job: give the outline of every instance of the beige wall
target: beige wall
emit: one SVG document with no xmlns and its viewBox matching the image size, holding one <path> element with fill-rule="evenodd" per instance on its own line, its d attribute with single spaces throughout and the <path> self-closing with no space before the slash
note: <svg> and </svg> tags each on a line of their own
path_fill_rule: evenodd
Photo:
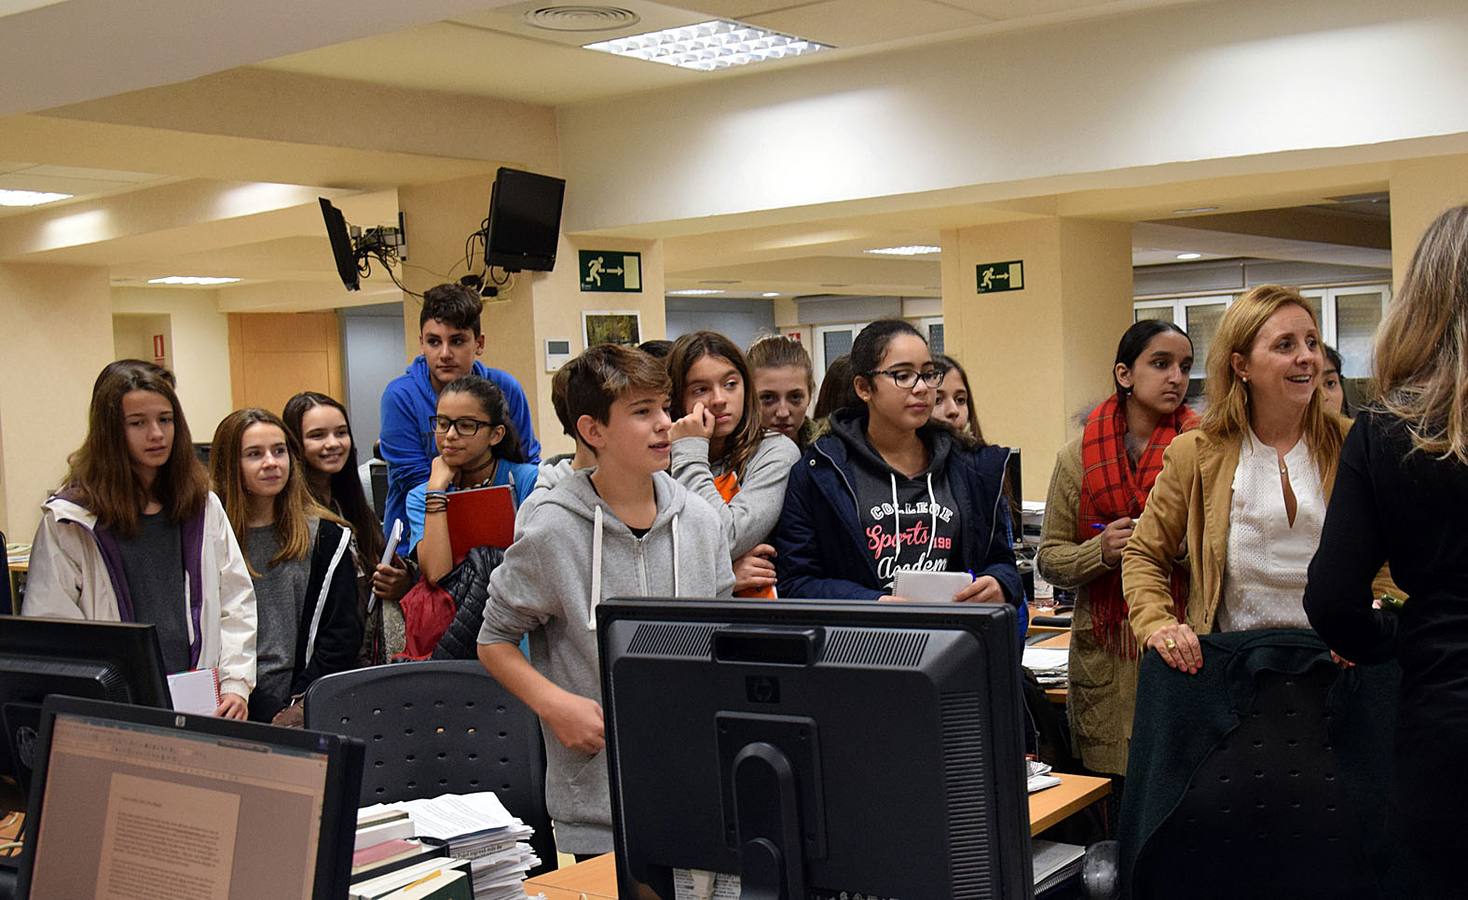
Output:
<svg viewBox="0 0 1468 900">
<path fill-rule="evenodd" d="M 0 513 L 0 525 L 13 540 L 30 541 L 40 517 L 39 505 L 65 474 L 66 456 L 80 445 L 85 435 L 92 384 L 101 368 L 114 357 L 113 323 L 107 272 L 101 268 L 0 264 L 0 310 L 4 310 L 4 328 L 0 330 L 0 360 L 4 360 L 5 377 L 0 385 L 0 423 L 4 452 L 0 465 L 5 504 Z"/>
<path fill-rule="evenodd" d="M 114 317 L 150 314 L 166 316 L 168 320 L 167 341 L 167 364 L 177 377 L 179 398 L 196 441 L 208 441 L 216 424 L 233 409 L 229 355 L 228 317 L 218 309 L 221 291 L 115 288 L 111 291 Z"/>
<path fill-rule="evenodd" d="M 118 359 L 131 358 L 156 362 L 171 369 L 169 349 L 171 324 L 168 316 L 143 314 L 113 314 L 114 357 Z M 162 356 L 155 356 L 154 336 L 161 336 L 163 340 Z"/>
<path fill-rule="evenodd" d="M 943 232 L 943 307 L 946 348 L 966 367 L 972 385 L 974 410 L 989 441 L 1023 450 L 1023 498 L 1044 501 L 1054 460 L 1061 446 L 1077 435 L 1076 414 L 1106 396 L 1115 344 L 1131 320 L 1130 228 L 1124 225 L 1055 218 Z M 978 295 L 976 267 L 981 262 L 1024 260 L 1024 290 Z"/>
<path fill-rule="evenodd" d="M 1468 156 L 1446 156 L 1394 164 L 1390 180 L 1393 278 L 1394 290 L 1398 290 L 1417 245 L 1428 225 L 1441 213 L 1452 206 L 1468 202 Z"/>
</svg>

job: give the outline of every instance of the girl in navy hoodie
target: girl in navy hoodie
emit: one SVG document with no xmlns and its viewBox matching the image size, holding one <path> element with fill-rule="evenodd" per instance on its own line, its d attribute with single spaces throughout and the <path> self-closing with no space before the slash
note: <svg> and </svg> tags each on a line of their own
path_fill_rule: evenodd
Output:
<svg viewBox="0 0 1468 900">
<path fill-rule="evenodd" d="M 793 598 L 892 599 L 896 572 L 907 569 L 969 572 L 975 579 L 955 594 L 954 601 L 1009 603 L 1023 608 L 1024 593 L 1015 562 L 1001 494 L 1008 449 L 977 446 L 943 424 L 929 422 L 936 388 L 945 372 L 915 328 L 900 319 L 872 322 L 858 336 L 850 353 L 854 388 L 864 405 L 832 413 L 829 432 L 811 444 L 791 474 L 781 517 L 774 537 L 779 595 Z"/>
</svg>

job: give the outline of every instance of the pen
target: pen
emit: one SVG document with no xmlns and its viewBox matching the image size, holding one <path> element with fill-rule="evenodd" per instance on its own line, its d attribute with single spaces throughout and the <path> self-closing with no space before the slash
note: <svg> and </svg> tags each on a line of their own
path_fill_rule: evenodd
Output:
<svg viewBox="0 0 1468 900">
<path fill-rule="evenodd" d="M 1100 531 L 1104 530 L 1107 526 L 1101 523 L 1093 523 L 1090 527 L 1094 530 Z"/>
</svg>

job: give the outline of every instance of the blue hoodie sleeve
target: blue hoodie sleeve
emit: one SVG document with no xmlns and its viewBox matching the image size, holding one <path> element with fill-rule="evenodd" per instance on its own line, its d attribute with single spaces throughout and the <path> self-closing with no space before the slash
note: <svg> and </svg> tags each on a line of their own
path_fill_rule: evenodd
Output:
<svg viewBox="0 0 1468 900">
<path fill-rule="evenodd" d="M 843 570 L 837 560 L 824 560 L 817 532 L 818 527 L 841 527 L 834 514 L 824 509 L 807 463 L 803 461 L 793 468 L 787 481 L 784 505 L 771 541 L 776 550 L 777 592 L 783 598 L 835 599 L 877 599 L 883 592 L 846 579 L 828 577 L 828 573 Z M 818 511 L 824 511 L 826 521 L 817 521 Z"/>
<path fill-rule="evenodd" d="M 415 400 L 411 387 L 400 378 L 390 383 L 383 395 L 381 406 L 380 451 L 388 466 L 388 489 L 383 518 L 384 534 L 390 534 L 392 523 L 398 519 L 406 520 L 405 498 L 410 489 L 428 480 L 431 459 L 424 452 L 422 434 L 433 409 L 424 410 Z"/>
<path fill-rule="evenodd" d="M 496 384 L 504 395 L 510 417 L 520 441 L 521 449 L 529 463 L 540 463 L 541 446 L 535 434 L 529 407 L 524 391 L 518 381 L 510 374 L 501 370 L 486 367 L 488 378 Z"/>
</svg>

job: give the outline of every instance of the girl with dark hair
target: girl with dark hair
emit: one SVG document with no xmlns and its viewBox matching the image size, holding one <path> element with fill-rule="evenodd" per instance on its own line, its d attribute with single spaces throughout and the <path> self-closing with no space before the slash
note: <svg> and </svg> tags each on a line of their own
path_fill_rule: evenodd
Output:
<svg viewBox="0 0 1468 900">
<path fill-rule="evenodd" d="M 811 418 L 818 423 L 829 418 L 831 414 L 840 409 L 860 407 L 863 403 L 853 387 L 851 359 L 849 355 L 842 355 L 831 361 L 825 373 Z"/>
<path fill-rule="evenodd" d="M 248 704 L 251 720 L 298 728 L 304 719 L 300 701 L 315 678 L 355 667 L 362 641 L 363 623 L 358 606 L 354 565 L 350 558 L 351 530 L 341 519 L 315 502 L 306 486 L 300 450 L 281 419 L 264 409 L 248 408 L 230 413 L 216 429 L 210 455 L 212 475 L 236 538 L 243 547 L 253 582 L 258 614 L 257 684 Z"/>
<path fill-rule="evenodd" d="M 34 538 L 22 615 L 148 623 L 156 626 L 166 672 L 204 668 L 217 669 L 222 700 L 214 715 L 243 720 L 256 677 L 256 604 L 246 564 L 219 499 L 209 492 L 207 475 L 193 452 L 191 436 L 168 372 L 151 363 L 128 359 L 108 364 L 95 382 L 86 441 L 69 459 L 69 470 L 61 489 L 44 503 L 41 523 Z"/>
<path fill-rule="evenodd" d="M 492 381 L 472 374 L 449 383 L 439 395 L 436 413 L 427 424 L 435 437 L 438 455 L 433 459 L 428 480 L 409 492 L 406 504 L 408 515 L 408 553 L 416 550 L 423 577 L 435 583 L 454 568 L 446 515 L 452 491 L 504 485 L 511 486 L 517 508 L 535 487 L 538 473 L 536 465 L 526 462 L 502 392 Z"/>
<path fill-rule="evenodd" d="M 784 596 L 851 599 L 893 599 L 896 574 L 903 570 L 968 572 L 974 580 L 955 594 L 954 601 L 1023 604 L 1023 589 L 1015 565 L 1002 488 L 1009 450 L 999 447 L 967 448 L 947 426 L 931 422 L 934 390 L 943 381 L 945 370 L 932 360 L 927 344 L 915 328 L 900 319 L 872 322 L 857 336 L 851 352 L 852 386 L 863 405 L 832 413 L 829 433 L 813 442 L 791 474 L 775 542 L 780 591 Z"/>
<path fill-rule="evenodd" d="M 359 603 L 367 632 L 361 662 L 368 665 L 386 662 L 385 647 L 402 645 L 402 614 L 397 602 L 412 585 L 408 566 L 396 554 L 391 565 L 379 564 L 385 544 L 379 520 L 369 503 L 357 473 L 358 466 L 355 442 L 345 408 L 335 398 L 308 390 L 292 397 L 286 404 L 282 416 L 288 432 L 301 449 L 305 484 L 315 502 L 337 514 L 351 526 L 358 581 Z M 370 601 L 374 593 L 379 602 Z"/>
<path fill-rule="evenodd" d="M 959 432 L 968 432 L 980 447 L 986 444 L 978 419 L 972 408 L 972 394 L 966 372 L 956 360 L 946 355 L 939 355 L 938 362 L 947 369 L 943 381 L 938 385 L 932 415 L 933 420 L 944 422 Z"/>
<path fill-rule="evenodd" d="M 1321 385 L 1324 396 L 1324 404 L 1327 412 L 1347 417 L 1351 416 L 1350 408 L 1346 398 L 1342 379 L 1343 367 L 1342 357 L 1336 350 L 1328 345 L 1321 344 L 1326 359 Z"/>
<path fill-rule="evenodd" d="M 755 341 L 748 351 L 748 365 L 752 371 L 753 383 L 764 427 L 782 433 L 803 449 L 811 438 L 811 421 L 806 414 L 814 392 L 813 368 L 809 354 L 799 342 L 783 335 L 768 335 Z"/>
<path fill-rule="evenodd" d="M 1088 769 L 1118 777 L 1125 776 L 1139 665 L 1139 647 L 1130 627 L 1120 577 L 1121 554 L 1162 466 L 1163 455 L 1173 438 L 1197 425 L 1197 417 L 1183 404 L 1193 362 L 1193 347 L 1186 333 L 1170 322 L 1143 319 L 1129 327 L 1119 342 L 1113 368 L 1114 394 L 1089 413 L 1082 436 L 1059 451 L 1049 490 L 1042 542 L 1036 558 L 1041 576 L 1058 587 L 1077 592 L 1070 647 L 1070 686 L 1067 707 L 1074 750 Z M 1171 595 L 1180 607 L 1186 597 L 1187 573 L 1174 570 Z"/>
<path fill-rule="evenodd" d="M 765 431 L 743 353 L 725 335 L 701 330 L 678 338 L 667 360 L 672 386 L 671 475 L 690 491 L 706 500 L 719 516 L 735 567 L 736 595 L 772 597 L 775 581 L 774 548 L 765 542 L 779 519 L 786 480 L 801 451 L 784 435 Z"/>
</svg>

